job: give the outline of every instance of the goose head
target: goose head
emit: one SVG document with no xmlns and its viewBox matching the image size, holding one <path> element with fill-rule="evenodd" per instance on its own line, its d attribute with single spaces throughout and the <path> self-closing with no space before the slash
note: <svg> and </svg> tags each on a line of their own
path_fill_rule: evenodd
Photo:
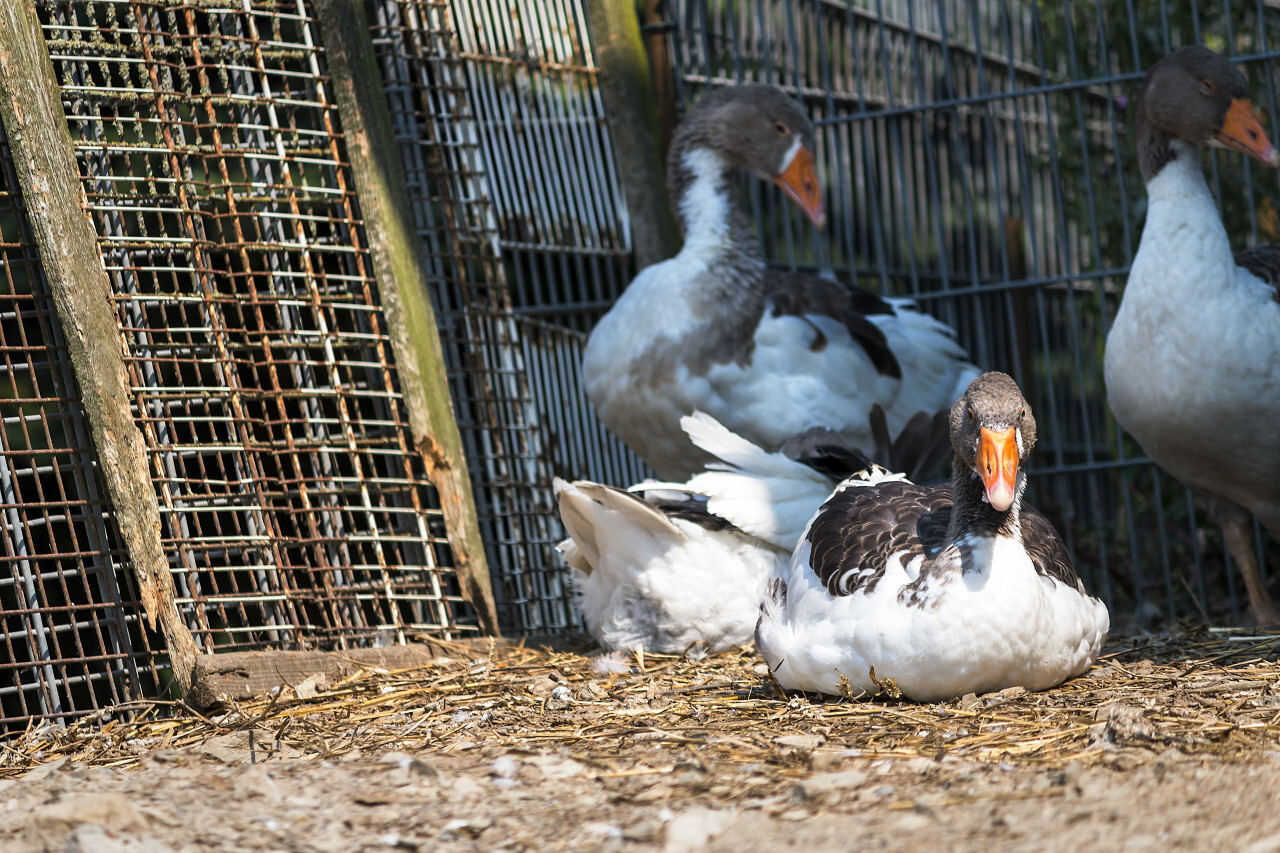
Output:
<svg viewBox="0 0 1280 853">
<path fill-rule="evenodd" d="M 1280 166 L 1280 156 L 1262 128 L 1248 94 L 1245 76 L 1233 63 L 1198 44 L 1177 49 L 1153 65 L 1143 80 L 1137 100 L 1136 116 L 1139 144 L 1139 158 L 1144 180 L 1149 182 L 1165 164 L 1177 156 L 1170 145 L 1170 140 L 1181 140 L 1195 146 L 1206 144 L 1238 151 L 1272 166 Z"/>
<path fill-rule="evenodd" d="M 823 228 L 826 219 L 821 186 L 816 173 L 814 156 L 815 136 L 812 125 L 797 102 L 773 86 L 753 84 L 720 88 L 707 95 L 692 108 L 676 132 L 669 155 L 669 173 L 674 181 L 673 197 L 680 198 L 689 179 L 686 159 L 692 152 L 705 151 L 715 156 L 726 169 L 746 169 L 763 180 L 775 182 L 815 225 Z"/>
<path fill-rule="evenodd" d="M 1014 380 L 1004 373 L 992 371 L 982 374 L 971 383 L 963 396 L 953 405 L 950 415 L 950 433 L 955 454 L 954 481 L 958 497 L 968 484 L 981 482 L 981 500 L 999 513 L 1007 513 L 1019 498 L 1025 485 L 1024 464 L 1036 442 L 1036 423 L 1030 407 Z"/>
</svg>

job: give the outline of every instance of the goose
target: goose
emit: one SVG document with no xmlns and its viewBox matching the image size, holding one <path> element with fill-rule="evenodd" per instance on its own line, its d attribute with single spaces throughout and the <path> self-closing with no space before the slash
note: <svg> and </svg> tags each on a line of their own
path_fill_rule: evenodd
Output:
<svg viewBox="0 0 1280 853">
<path fill-rule="evenodd" d="M 758 650 L 782 688 L 845 697 L 895 688 L 906 698 L 927 703 L 1017 686 L 1032 690 L 1047 689 L 1090 668 L 1110 628 L 1106 605 L 1087 594 L 1052 523 L 1021 500 L 1026 481 L 1024 464 L 1036 442 L 1036 424 L 1029 405 L 1009 375 L 991 371 L 976 378 L 950 411 L 949 432 L 955 455 L 949 484 L 924 487 L 875 467 L 846 480 L 811 519 L 783 578 L 771 580 L 754 633 Z"/>
<path fill-rule="evenodd" d="M 823 431 L 809 431 L 786 442 L 781 451 L 768 452 L 736 435 L 705 413 L 697 412 L 680 420 L 692 443 L 717 460 L 686 483 L 645 482 L 625 490 L 585 480 L 570 482 L 556 478 L 553 485 L 559 512 L 569 536 L 557 546 L 569 567 L 578 605 L 589 633 L 605 648 L 691 654 L 694 658 L 750 642 L 768 580 L 781 576 L 810 516 L 843 477 L 870 464 L 866 456 L 838 445 L 836 437 Z M 889 446 L 881 412 L 876 410 L 877 457 L 907 470 L 927 470 L 940 461 L 945 433 L 938 418 L 919 413 Z"/>
<path fill-rule="evenodd" d="M 593 329 L 583 355 L 584 387 L 603 423 L 637 453 L 662 480 L 681 480 L 700 470 L 709 457 L 680 430 L 679 418 L 696 410 L 711 415 L 735 433 L 768 451 L 816 426 L 838 432 L 850 447 L 869 448 L 868 413 L 875 402 L 883 407 L 891 433 L 896 435 L 917 411 L 945 412 L 977 373 L 949 329 L 905 299 L 888 299 L 814 275 L 768 269 L 744 215 L 737 209 L 730 183 L 738 168 L 776 182 L 818 227 L 825 223 L 825 212 L 814 166 L 814 130 L 798 104 L 774 86 L 744 85 L 719 89 L 700 100 L 677 130 L 669 153 L 668 178 L 685 244 L 677 256 L 642 270 Z"/>
<path fill-rule="evenodd" d="M 1201 46 L 1190 46 L 1174 51 L 1152 66 L 1142 82 L 1136 105 L 1136 127 L 1139 161 L 1148 196 L 1147 216 L 1120 305 L 1106 341 L 1105 376 L 1109 404 L 1118 422 L 1156 463 L 1204 498 L 1211 515 L 1223 527 L 1225 544 L 1243 574 L 1253 619 L 1260 625 L 1276 624 L 1280 619 L 1261 578 L 1253 547 L 1252 513 L 1274 537 L 1280 537 L 1280 381 L 1280 309 L 1276 286 L 1280 279 L 1280 246 L 1264 245 L 1232 255 L 1229 237 L 1203 175 L 1198 149 L 1203 143 L 1236 150 L 1275 167 L 1280 157 L 1257 120 L 1247 94 L 1245 77 L 1231 62 Z M 1231 435 L 1240 439 L 1223 446 Z"/>
</svg>

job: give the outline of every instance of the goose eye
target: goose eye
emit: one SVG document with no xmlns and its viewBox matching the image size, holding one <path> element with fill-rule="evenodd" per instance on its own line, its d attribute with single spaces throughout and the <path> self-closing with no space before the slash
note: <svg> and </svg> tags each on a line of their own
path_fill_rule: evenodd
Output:
<svg viewBox="0 0 1280 853">
<path fill-rule="evenodd" d="M 1020 416 L 1018 416 L 1020 420 L 1024 418 L 1025 414 L 1025 407 L 1020 410 L 1019 415 Z"/>
<path fill-rule="evenodd" d="M 779 135 L 785 136 L 789 134 L 789 129 L 784 123 L 780 122 L 775 122 L 775 129 Z"/>
<path fill-rule="evenodd" d="M 970 421 L 975 421 L 975 414 L 971 406 L 967 408 L 967 416 Z"/>
<path fill-rule="evenodd" d="M 1214 91 L 1214 85 L 1209 79 L 1203 79 L 1200 84 L 1200 89 L 1203 94 L 1208 95 L 1212 94 Z"/>
</svg>

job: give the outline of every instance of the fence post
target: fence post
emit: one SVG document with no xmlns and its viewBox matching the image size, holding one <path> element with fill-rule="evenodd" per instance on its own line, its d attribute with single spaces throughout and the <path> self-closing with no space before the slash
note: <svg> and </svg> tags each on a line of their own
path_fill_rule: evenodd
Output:
<svg viewBox="0 0 1280 853">
<path fill-rule="evenodd" d="M 314 0 L 312 6 L 318 23 L 363 218 L 364 227 L 395 356 L 399 378 L 415 441 L 426 463 L 429 477 L 439 493 L 463 595 L 478 613 L 482 629 L 495 636 L 499 631 L 491 583 L 461 439 L 448 390 L 443 351 L 431 303 L 403 168 L 362 0 Z"/>
<path fill-rule="evenodd" d="M 600 85 L 631 223 L 633 248 L 637 267 L 641 268 L 673 256 L 679 249 L 681 240 L 667 191 L 657 104 L 645 44 L 642 36 L 635 0 L 586 0 L 592 40 L 600 73 Z"/>
<path fill-rule="evenodd" d="M 61 93 L 32 0 L 10 0 L 0 4 L 0 112 L 45 277 L 48 282 L 92 432 L 99 465 L 139 587 L 139 593 L 151 628 L 160 627 L 167 644 L 175 682 L 184 696 L 189 688 L 196 652 L 195 641 L 176 608 L 173 580 L 161 544 L 159 510 L 142 435 L 133 419 L 130 383 L 112 301 L 111 287 L 99 250 L 60 97 Z"/>
</svg>

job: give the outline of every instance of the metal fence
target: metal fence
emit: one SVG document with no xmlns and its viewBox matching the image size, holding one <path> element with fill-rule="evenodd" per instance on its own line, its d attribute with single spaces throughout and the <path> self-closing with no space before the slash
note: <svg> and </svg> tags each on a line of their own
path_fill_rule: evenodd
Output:
<svg viewBox="0 0 1280 853">
<path fill-rule="evenodd" d="M 578 627 L 564 570 L 553 547 L 564 534 L 554 510 L 550 478 L 556 474 L 627 483 L 643 476 L 643 466 L 597 422 L 582 392 L 579 374 L 585 331 L 623 289 L 631 274 L 626 210 L 617 184 L 582 4 L 577 0 L 455 0 L 400 0 L 375 4 L 375 42 L 380 46 L 386 87 L 427 257 L 452 381 L 453 400 L 471 468 L 502 628 L 510 632 L 556 632 Z"/>
<path fill-rule="evenodd" d="M 99 710 L 157 693 L 162 676 L 149 637 L 140 625 L 141 606 L 130 574 L 120 565 L 123 548 L 108 517 L 109 506 L 95 468 L 95 456 L 75 379 L 27 219 L 7 143 L 0 128 L 0 406 L 4 428 L 0 440 L 0 511 L 4 512 L 0 564 L 0 732 L 11 724 L 25 725 L 27 719 Z"/>
<path fill-rule="evenodd" d="M 315 23 L 305 4 L 162 4 L 83 0 L 50 0 L 37 3 L 113 297 L 139 425 L 145 437 L 179 609 L 202 651 L 272 647 L 343 647 L 397 641 L 417 632 L 454 637 L 477 632 L 476 618 L 461 596 L 438 502 L 409 429 L 384 315 Z M 103 498 L 74 380 L 26 230 L 10 169 L 3 226 L 7 264 L 4 469 L 0 471 L 6 532 L 2 669 L 16 687 L 0 686 L 0 726 L 157 695 L 168 663 L 158 637 L 143 633 L 112 511 Z"/>
<path fill-rule="evenodd" d="M 453 577 L 437 499 L 412 448 L 318 32 L 306 2 L 183 3 L 41 0 L 39 6 L 113 292 L 183 615 L 203 649 L 355 644 L 475 629 Z M 1144 197 L 1129 145 L 1130 103 L 1143 69 L 1173 45 L 1199 40 L 1241 61 L 1275 132 L 1274 34 L 1280 12 L 1264 4 L 1138 8 L 1136 4 L 791 0 L 672 0 L 648 5 L 647 32 L 682 106 L 710 87 L 744 79 L 774 82 L 797 94 L 817 123 L 831 226 L 817 233 L 770 187 L 744 179 L 743 195 L 772 263 L 828 273 L 919 302 L 954 327 L 978 364 L 1011 371 L 1027 390 L 1042 424 L 1031 497 L 1060 524 L 1089 586 L 1106 597 L 1121 625 L 1244 615 L 1215 527 L 1204 523 L 1188 494 L 1147 462 L 1109 418 L 1102 386 L 1102 341 L 1138 237 Z M 471 470 L 503 629 L 512 633 L 562 631 L 578 626 L 554 543 L 562 534 L 551 497 L 552 474 L 629 484 L 645 467 L 600 426 L 582 392 L 579 371 L 585 335 L 633 276 L 630 235 L 582 0 L 368 0 L 368 8 L 448 363 L 451 391 Z M 165 650 L 139 623 L 136 594 L 101 486 L 72 376 L 8 161 L 0 146 L 0 387 L 5 387 L 0 474 L 5 525 L 0 725 L 91 711 L 164 690 Z M 1214 159 L 1212 178 L 1234 230 L 1274 238 L 1279 181 L 1234 157 Z"/>
</svg>

